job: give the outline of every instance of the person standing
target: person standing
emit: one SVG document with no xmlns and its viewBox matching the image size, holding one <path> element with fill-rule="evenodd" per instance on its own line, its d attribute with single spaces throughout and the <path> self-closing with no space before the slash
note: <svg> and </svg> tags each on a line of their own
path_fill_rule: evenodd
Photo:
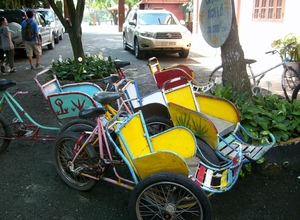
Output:
<svg viewBox="0 0 300 220">
<path fill-rule="evenodd" d="M 0 32 L 1 38 L 2 48 L 6 57 L 5 58 L 1 66 L 1 72 L 4 73 L 5 73 L 5 67 L 8 62 L 10 69 L 10 73 L 16 72 L 16 70 L 14 67 L 14 45 L 12 41 L 11 32 L 8 26 L 7 27 L 8 23 L 7 20 L 5 17 L 1 17 L 0 20 L 1 24 L 0 28 Z"/>
<path fill-rule="evenodd" d="M 39 37 L 39 30 L 37 22 L 33 19 L 33 12 L 29 10 L 29 11 L 26 12 L 26 14 L 28 18 L 22 22 L 21 27 L 22 25 L 22 37 L 28 21 L 28 23 L 30 23 L 32 30 L 33 35 L 31 39 L 25 39 L 23 38 L 24 43 L 25 41 L 25 45 L 26 53 L 28 58 L 29 64 L 30 62 L 31 69 L 34 69 L 33 60 L 33 53 L 35 53 L 36 59 L 36 69 L 41 69 L 45 68 L 41 65 L 40 64 L 41 54 L 42 56 L 41 40 Z"/>
</svg>

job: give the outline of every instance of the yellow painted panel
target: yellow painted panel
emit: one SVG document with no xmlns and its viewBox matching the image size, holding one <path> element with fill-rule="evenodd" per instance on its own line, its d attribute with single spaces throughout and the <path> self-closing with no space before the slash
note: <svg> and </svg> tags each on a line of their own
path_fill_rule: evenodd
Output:
<svg viewBox="0 0 300 220">
<path fill-rule="evenodd" d="M 145 132 L 142 123 L 141 119 L 139 114 L 136 114 L 125 126 L 120 129 L 120 131 L 125 139 L 127 144 L 129 147 L 133 157 L 134 158 L 150 153 L 150 148 L 148 144 L 147 139 L 145 136 Z M 128 150 L 123 149 L 123 153 L 124 152 Z"/>
<path fill-rule="evenodd" d="M 141 179 L 143 179 L 148 176 L 159 172 L 171 172 L 184 175 L 187 176 L 189 175 L 188 167 L 184 160 L 179 156 L 176 154 L 172 152 L 164 151 L 158 151 L 160 152 L 156 152 L 134 159 L 135 169 L 136 167 L 137 172 Z"/>
<path fill-rule="evenodd" d="M 203 114 L 199 112 L 188 109 L 181 106 L 173 103 L 169 103 L 169 111 L 174 125 L 178 126 L 178 125 L 186 127 L 190 129 L 195 135 L 196 136 L 202 139 L 209 145 L 215 150 L 218 143 L 217 129 L 216 128 L 208 118 Z"/>
<path fill-rule="evenodd" d="M 193 133 L 187 129 L 183 127 L 175 127 L 171 129 L 170 129 L 151 138 L 152 145 L 154 151 L 167 150 L 174 152 L 180 155 L 181 157 L 185 158 L 189 158 L 194 157 L 194 156 L 196 152 L 196 144 L 195 139 Z"/>
<path fill-rule="evenodd" d="M 227 178 L 228 174 L 228 169 L 227 169 L 223 171 L 221 179 L 221 188 L 225 188 L 224 189 L 227 187 L 228 183 L 228 176 Z"/>
<path fill-rule="evenodd" d="M 177 88 L 171 91 L 168 91 L 165 93 L 168 103 L 171 102 L 185 107 L 192 110 L 197 110 L 197 107 L 195 101 L 193 92 L 189 85 L 179 88 Z"/>
<path fill-rule="evenodd" d="M 228 100 L 221 98 L 204 94 L 196 94 L 196 99 L 200 108 L 202 113 L 210 115 L 233 123 L 236 125 L 240 120 L 240 115 L 238 110 L 234 104 Z"/>
</svg>

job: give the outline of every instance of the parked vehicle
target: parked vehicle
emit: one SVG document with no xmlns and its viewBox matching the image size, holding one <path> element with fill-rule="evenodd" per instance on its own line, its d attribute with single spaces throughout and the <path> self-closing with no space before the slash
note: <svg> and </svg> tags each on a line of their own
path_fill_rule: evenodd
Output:
<svg viewBox="0 0 300 220">
<path fill-rule="evenodd" d="M 49 8 L 38 8 L 40 9 L 36 9 L 36 11 L 42 14 L 45 18 L 46 22 L 49 22 L 51 27 L 52 35 L 54 36 L 55 40 L 54 40 L 57 45 L 59 42 L 59 40 L 63 40 L 63 35 L 65 31 L 65 29 L 64 27 L 58 18 L 53 10 Z"/>
<path fill-rule="evenodd" d="M 12 39 L 15 46 L 15 51 L 18 52 L 24 52 L 25 50 L 25 45 L 22 40 L 21 25 L 22 21 L 26 19 L 27 18 L 26 13 L 26 11 L 22 9 L 0 9 L 0 16 L 4 17 L 8 20 L 9 24 L 8 25 L 11 31 L 12 35 Z M 33 17 L 37 22 L 39 26 L 39 35 L 41 39 L 42 45 L 43 46 L 47 46 L 49 50 L 50 49 L 54 49 L 54 37 L 51 32 L 50 25 L 50 23 L 46 21 L 44 17 L 41 13 L 34 11 L 34 15 Z M 0 58 L 4 57 L 3 56 L 2 44 L 0 44 Z"/>
<path fill-rule="evenodd" d="M 168 11 L 164 10 L 132 10 L 129 14 L 123 25 L 123 46 L 124 50 L 134 50 L 135 57 L 139 59 L 143 58 L 144 54 L 150 52 L 174 53 L 178 53 L 181 58 L 185 58 L 188 57 L 191 44 L 191 32 L 183 25 L 184 21 L 179 22 L 175 15 Z"/>
</svg>

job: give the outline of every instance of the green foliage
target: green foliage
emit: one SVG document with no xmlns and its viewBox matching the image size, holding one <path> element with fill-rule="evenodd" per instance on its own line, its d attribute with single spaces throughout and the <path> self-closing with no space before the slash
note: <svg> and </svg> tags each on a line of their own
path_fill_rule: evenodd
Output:
<svg viewBox="0 0 300 220">
<path fill-rule="evenodd" d="M 271 95 L 266 95 L 260 94 L 253 96 L 251 100 L 247 99 L 247 95 L 243 94 L 238 97 L 233 89 L 229 87 L 224 87 L 217 90 L 215 95 L 220 97 L 227 98 L 235 104 L 239 110 L 241 115 L 241 123 L 246 130 L 253 136 L 259 138 L 271 133 L 275 136 L 277 143 L 289 140 L 300 136 L 300 100 L 295 100 L 291 103 L 285 99 L 275 94 Z"/>
<path fill-rule="evenodd" d="M 76 82 L 81 82 L 87 80 L 100 79 L 116 72 L 115 67 L 111 57 L 104 58 L 101 53 L 93 56 L 85 55 L 85 63 L 83 63 L 81 57 L 78 58 L 78 62 L 69 58 L 63 61 L 61 56 L 57 62 L 52 62 L 51 68 L 56 75 L 59 80 L 70 80 Z"/>
<path fill-rule="evenodd" d="M 297 37 L 295 36 L 291 33 L 288 34 L 280 39 L 275 40 L 271 43 L 271 47 L 275 49 L 278 49 L 280 53 L 284 58 L 287 61 L 294 61 L 299 62 L 300 60 L 300 37 Z"/>
</svg>

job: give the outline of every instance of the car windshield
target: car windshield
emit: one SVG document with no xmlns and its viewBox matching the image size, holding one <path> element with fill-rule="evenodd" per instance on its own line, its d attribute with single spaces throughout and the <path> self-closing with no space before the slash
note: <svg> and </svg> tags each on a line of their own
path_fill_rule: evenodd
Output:
<svg viewBox="0 0 300 220">
<path fill-rule="evenodd" d="M 52 11 L 39 11 L 45 18 L 46 22 L 47 21 L 53 22 L 54 20 L 54 15 Z"/>
<path fill-rule="evenodd" d="M 177 25 L 177 23 L 176 21 L 171 14 L 165 13 L 147 13 L 143 14 L 140 14 L 138 19 L 138 23 L 141 25 Z"/>
</svg>

